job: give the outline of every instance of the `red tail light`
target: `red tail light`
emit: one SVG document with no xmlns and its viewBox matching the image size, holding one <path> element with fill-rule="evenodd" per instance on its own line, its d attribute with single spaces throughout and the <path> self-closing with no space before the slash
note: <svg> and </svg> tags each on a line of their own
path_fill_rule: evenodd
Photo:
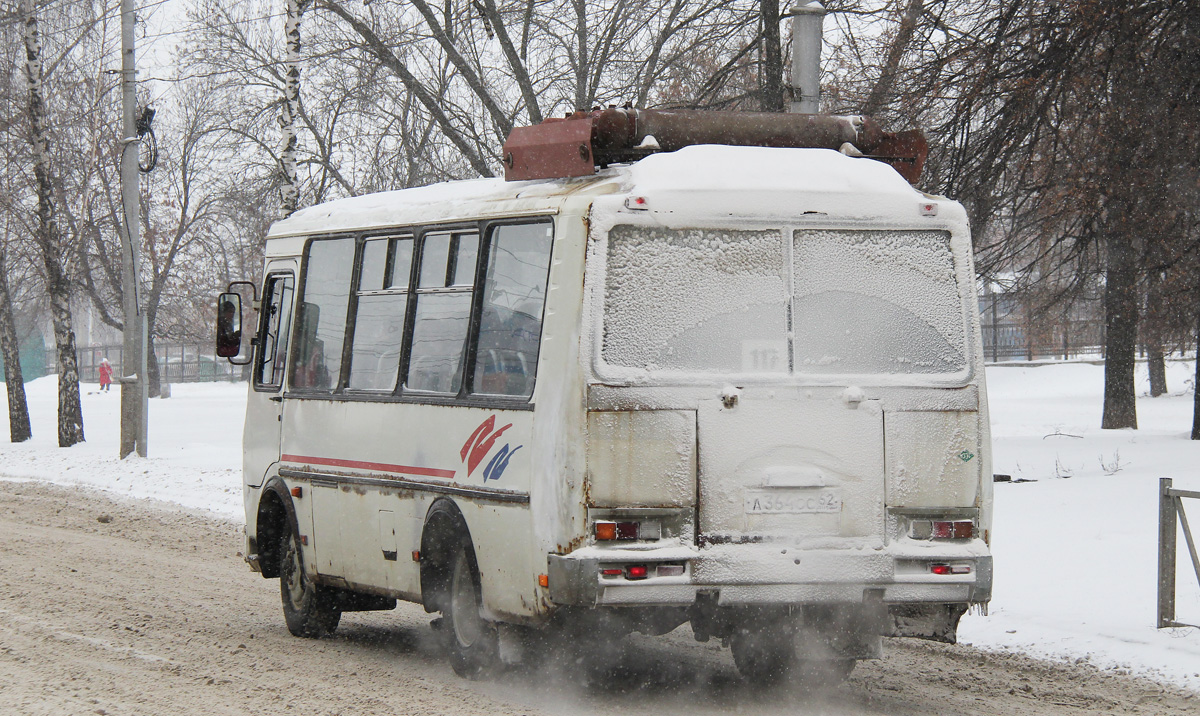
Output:
<svg viewBox="0 0 1200 716">
<path fill-rule="evenodd" d="M 974 523 L 969 520 L 961 520 L 957 521 L 932 521 L 932 539 L 971 539 L 974 535 Z"/>
<path fill-rule="evenodd" d="M 648 567 L 644 565 L 632 565 L 627 567 L 627 578 L 631 580 L 648 578 Z"/>
<path fill-rule="evenodd" d="M 940 564 L 930 564 L 930 569 L 931 573 L 938 575 L 965 574 L 971 573 L 971 565 L 960 565 Z"/>
</svg>

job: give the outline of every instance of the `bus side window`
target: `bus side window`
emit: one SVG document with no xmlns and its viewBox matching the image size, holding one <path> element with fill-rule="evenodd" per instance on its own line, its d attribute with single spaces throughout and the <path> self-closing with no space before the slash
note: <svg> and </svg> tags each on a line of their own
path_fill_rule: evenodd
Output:
<svg viewBox="0 0 1200 716">
<path fill-rule="evenodd" d="M 291 384 L 292 388 L 306 388 L 329 389 L 329 372 L 325 359 L 324 342 L 317 337 L 317 328 L 320 322 L 320 306 L 309 302 L 302 302 L 299 310 L 296 335 L 297 339 L 297 354 L 292 373 Z"/>
<path fill-rule="evenodd" d="M 291 319 L 294 285 L 294 278 L 290 275 L 277 274 L 268 277 L 264 292 L 263 325 L 257 364 L 254 371 L 255 387 L 262 389 L 278 389 L 282 384 L 285 363 L 287 354 L 288 338 L 291 328 Z"/>
<path fill-rule="evenodd" d="M 498 226 L 493 230 L 488 259 L 472 389 L 476 393 L 528 398 L 532 395 L 546 296 L 553 232 L 551 223 L 542 222 Z"/>
<path fill-rule="evenodd" d="M 421 261 L 415 295 L 415 314 L 408 370 L 405 385 L 406 389 L 455 394 L 459 393 L 462 381 L 462 365 L 469 328 L 475 269 L 480 235 L 474 232 L 428 233 L 422 240 Z"/>
<path fill-rule="evenodd" d="M 348 387 L 353 390 L 392 391 L 396 384 L 404 333 L 413 247 L 413 240 L 410 236 L 367 240 L 364 246 L 356 313 Z M 391 262 L 387 261 L 390 246 Z"/>
<path fill-rule="evenodd" d="M 298 309 L 294 356 L 289 382 L 290 388 L 319 391 L 331 391 L 337 389 L 341 373 L 342 348 L 345 337 L 356 241 L 352 238 L 329 240 L 315 240 L 309 243 L 304 277 L 303 299 Z"/>
</svg>

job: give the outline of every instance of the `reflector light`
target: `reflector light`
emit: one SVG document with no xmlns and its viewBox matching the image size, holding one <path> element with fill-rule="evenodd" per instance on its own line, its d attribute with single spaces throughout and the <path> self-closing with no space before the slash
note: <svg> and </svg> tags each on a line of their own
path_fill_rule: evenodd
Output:
<svg viewBox="0 0 1200 716">
<path fill-rule="evenodd" d="M 616 523 L 605 521 L 597 521 L 594 525 L 594 532 L 596 540 L 612 540 L 616 539 Z"/>
<path fill-rule="evenodd" d="M 540 574 L 538 577 L 538 582 L 539 586 L 544 588 L 548 587 L 549 580 L 547 574 Z"/>
<path fill-rule="evenodd" d="M 931 564 L 930 569 L 931 573 L 938 575 L 947 575 L 952 574 L 952 567 L 947 564 Z"/>
<path fill-rule="evenodd" d="M 299 485 L 290 489 L 290 494 L 294 497 L 298 498 L 302 497 L 302 489 Z"/>
<path fill-rule="evenodd" d="M 910 535 L 911 539 L 926 540 L 930 539 L 932 535 L 932 522 L 928 520 L 915 520 L 910 523 Z"/>
<path fill-rule="evenodd" d="M 632 580 L 637 579 L 645 579 L 648 575 L 648 567 L 644 565 L 632 565 L 627 568 L 627 578 Z"/>
<path fill-rule="evenodd" d="M 664 577 L 683 576 L 685 569 L 683 565 L 659 565 L 657 569 L 657 576 Z"/>
<path fill-rule="evenodd" d="M 961 521 L 932 521 L 932 539 L 971 539 L 974 535 L 974 523 L 969 520 Z"/>
<path fill-rule="evenodd" d="M 615 577 L 623 575 L 623 570 L 619 568 L 607 568 L 601 570 L 601 574 L 606 577 Z"/>
<path fill-rule="evenodd" d="M 635 522 L 626 522 L 596 521 L 594 524 L 594 534 L 597 541 L 616 540 L 637 540 L 639 537 L 639 523 Z"/>
</svg>

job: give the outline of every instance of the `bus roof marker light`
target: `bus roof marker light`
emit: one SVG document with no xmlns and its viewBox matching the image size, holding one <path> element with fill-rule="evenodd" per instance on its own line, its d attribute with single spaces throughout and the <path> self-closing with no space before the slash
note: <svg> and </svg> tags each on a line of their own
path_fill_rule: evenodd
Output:
<svg viewBox="0 0 1200 716">
<path fill-rule="evenodd" d="M 627 209 L 639 211 L 644 211 L 649 209 L 648 202 L 644 196 L 631 196 L 626 198 L 624 204 Z"/>
</svg>

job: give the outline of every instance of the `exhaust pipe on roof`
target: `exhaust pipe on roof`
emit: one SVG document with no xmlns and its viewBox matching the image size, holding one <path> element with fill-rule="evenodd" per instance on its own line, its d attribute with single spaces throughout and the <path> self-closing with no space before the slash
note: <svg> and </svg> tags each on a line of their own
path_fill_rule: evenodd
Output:
<svg viewBox="0 0 1200 716">
<path fill-rule="evenodd" d="M 848 116 L 683 110 L 652 110 L 614 107 L 570 114 L 564 119 L 549 119 L 536 126 L 514 128 L 502 150 L 507 181 L 587 176 L 595 173 L 596 166 L 635 161 L 656 152 L 671 151 L 697 144 L 831 149 L 888 163 L 912 184 L 918 180 L 928 149 L 923 133 L 916 130 L 895 134 L 884 132 L 878 124 L 865 116 Z"/>
<path fill-rule="evenodd" d="M 823 38 L 823 22 L 826 11 L 819 1 L 813 0 L 792 7 L 789 13 L 791 17 L 792 47 L 792 67 L 791 76 L 794 101 L 790 104 L 791 113 L 813 114 L 820 112 L 820 62 Z"/>
</svg>

